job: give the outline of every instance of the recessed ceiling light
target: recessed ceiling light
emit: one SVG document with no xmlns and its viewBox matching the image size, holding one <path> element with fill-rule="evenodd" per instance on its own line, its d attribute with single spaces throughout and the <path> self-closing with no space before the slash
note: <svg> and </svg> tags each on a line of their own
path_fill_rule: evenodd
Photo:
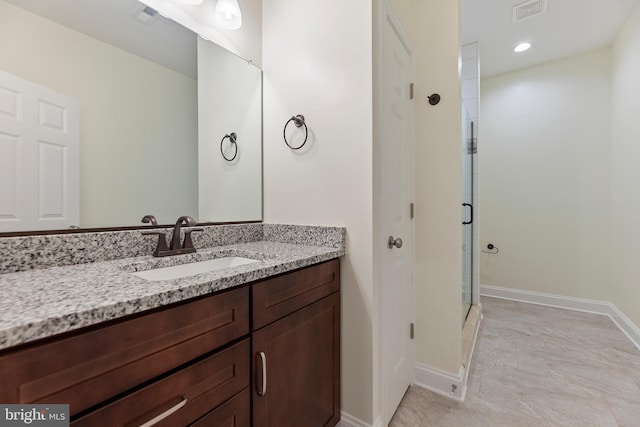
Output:
<svg viewBox="0 0 640 427">
<path fill-rule="evenodd" d="M 531 47 L 531 44 L 526 42 L 522 43 L 521 43 L 514 48 L 514 52 L 518 53 L 523 52 L 527 50 Z"/>
</svg>

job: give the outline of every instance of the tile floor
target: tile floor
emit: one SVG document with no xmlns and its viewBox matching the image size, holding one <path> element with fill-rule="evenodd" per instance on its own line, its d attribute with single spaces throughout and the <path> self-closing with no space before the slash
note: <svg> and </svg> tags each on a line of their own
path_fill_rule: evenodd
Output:
<svg viewBox="0 0 640 427">
<path fill-rule="evenodd" d="M 535 305 L 484 297 L 482 301 L 484 318 L 481 324 L 469 378 L 467 395 L 464 403 L 459 403 L 425 390 L 414 387 L 409 389 L 390 424 L 391 427 L 485 427 L 517 427 L 521 426 L 548 427 L 640 427 L 640 352 L 608 317 Z"/>
</svg>

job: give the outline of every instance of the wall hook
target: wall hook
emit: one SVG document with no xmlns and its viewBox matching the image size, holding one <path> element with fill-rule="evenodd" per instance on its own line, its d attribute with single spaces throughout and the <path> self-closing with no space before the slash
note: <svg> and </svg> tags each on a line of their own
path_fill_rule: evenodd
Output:
<svg viewBox="0 0 640 427">
<path fill-rule="evenodd" d="M 431 106 L 436 105 L 440 102 L 441 98 L 441 97 L 439 94 L 435 93 L 429 96 L 428 97 L 428 101 Z"/>
</svg>

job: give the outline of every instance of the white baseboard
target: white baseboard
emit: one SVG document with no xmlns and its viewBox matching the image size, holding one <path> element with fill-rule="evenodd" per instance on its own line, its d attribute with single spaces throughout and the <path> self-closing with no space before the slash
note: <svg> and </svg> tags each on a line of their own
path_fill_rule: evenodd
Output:
<svg viewBox="0 0 640 427">
<path fill-rule="evenodd" d="M 426 365 L 416 363 L 414 369 L 414 385 L 451 399 L 461 402 L 464 402 L 467 390 L 467 384 L 470 367 L 477 340 L 480 324 L 482 320 L 482 314 L 480 310 L 478 321 L 475 323 L 471 347 L 468 356 L 464 363 L 460 368 L 457 376 Z"/>
<path fill-rule="evenodd" d="M 640 351 L 640 328 L 636 325 L 621 311 L 613 304 L 609 304 L 611 305 L 611 311 L 608 315 L 619 328 L 632 342 Z"/>
<path fill-rule="evenodd" d="M 336 427 L 383 427 L 383 423 L 381 418 L 378 418 L 373 425 L 367 423 L 341 410 L 341 418 Z"/>
<path fill-rule="evenodd" d="M 465 368 L 461 367 L 457 376 L 426 365 L 416 363 L 414 368 L 415 386 L 423 388 L 449 398 L 463 403 L 466 392 L 466 384 L 464 384 L 465 372 Z"/>
<path fill-rule="evenodd" d="M 544 293 L 485 285 L 480 284 L 480 295 L 485 296 L 541 305 L 572 310 L 599 314 L 608 316 L 631 341 L 640 350 L 640 328 L 624 315 L 613 303 L 606 302 Z"/>
<path fill-rule="evenodd" d="M 480 295 L 485 296 L 510 300 L 566 309 L 606 315 L 609 315 L 609 303 L 598 301 L 537 292 L 514 289 L 480 284 Z"/>
</svg>

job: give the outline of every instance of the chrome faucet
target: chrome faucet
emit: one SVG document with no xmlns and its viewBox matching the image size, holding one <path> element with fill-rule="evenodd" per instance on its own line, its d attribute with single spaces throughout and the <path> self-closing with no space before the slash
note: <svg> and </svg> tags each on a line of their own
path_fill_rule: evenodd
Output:
<svg viewBox="0 0 640 427">
<path fill-rule="evenodd" d="M 167 249 L 166 237 L 165 233 L 161 231 L 142 232 L 143 235 L 158 235 L 158 244 L 152 255 L 158 257 L 191 253 L 197 252 L 193 244 L 191 233 L 197 231 L 202 231 L 202 228 L 195 228 L 185 231 L 185 237 L 183 243 L 180 243 L 181 229 L 183 224 L 189 227 L 194 227 L 197 223 L 191 216 L 182 216 L 178 218 L 174 227 L 170 245 Z"/>
</svg>

